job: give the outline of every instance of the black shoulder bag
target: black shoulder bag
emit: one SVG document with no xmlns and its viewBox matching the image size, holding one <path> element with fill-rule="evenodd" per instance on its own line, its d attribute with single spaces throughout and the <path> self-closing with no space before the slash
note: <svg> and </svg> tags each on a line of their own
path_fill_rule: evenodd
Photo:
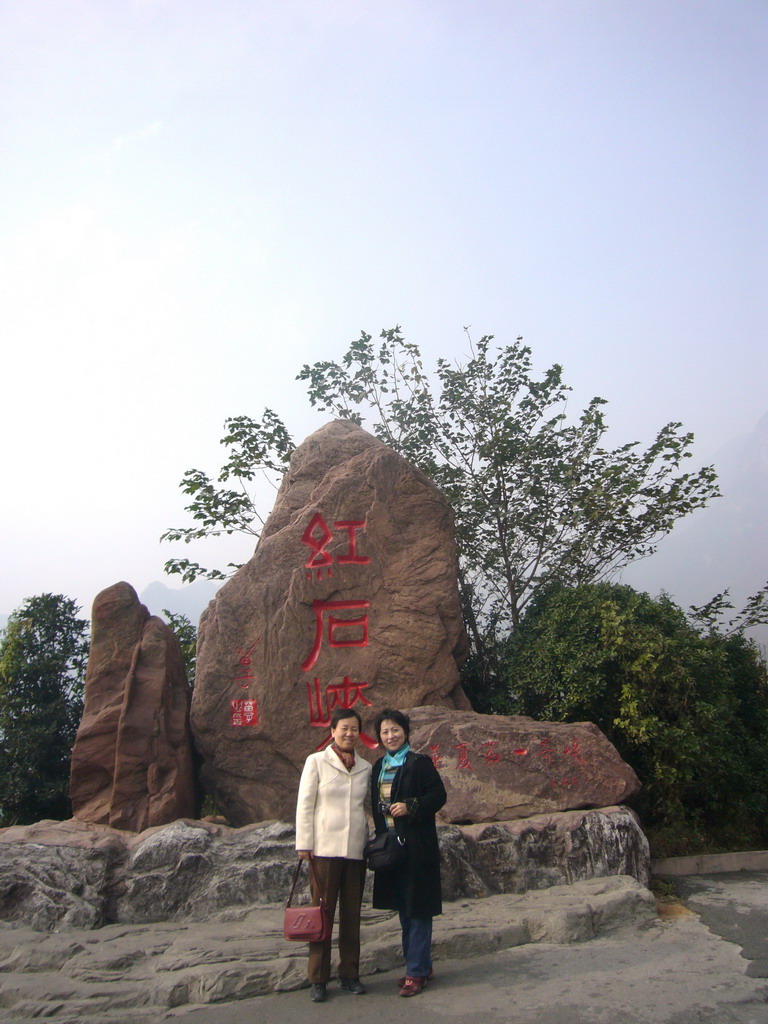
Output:
<svg viewBox="0 0 768 1024">
<path fill-rule="evenodd" d="M 364 855 L 369 869 L 375 872 L 391 871 L 402 865 L 407 858 L 406 839 L 397 832 L 397 819 L 395 819 L 395 829 L 386 831 L 369 839 L 364 848 Z M 394 803 L 398 801 L 392 796 L 389 802 Z"/>
</svg>

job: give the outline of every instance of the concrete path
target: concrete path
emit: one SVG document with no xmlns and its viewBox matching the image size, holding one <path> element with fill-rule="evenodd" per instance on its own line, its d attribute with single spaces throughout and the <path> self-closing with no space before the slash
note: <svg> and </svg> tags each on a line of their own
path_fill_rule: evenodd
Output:
<svg viewBox="0 0 768 1024">
<path fill-rule="evenodd" d="M 304 947 L 284 943 L 279 933 L 281 908 L 253 911 L 229 922 L 110 927 L 89 933 L 28 934 L 26 929 L 0 929 L 0 1020 L 23 1024 L 44 1019 L 64 1024 L 136 1024 L 183 1019 L 186 1024 L 303 1024 L 309 1018 L 336 1023 L 341 1015 L 359 1024 L 399 1024 L 416 1019 L 422 1024 L 480 1021 L 492 1024 L 768 1024 L 768 990 L 764 969 L 768 874 L 742 874 L 679 880 L 691 906 L 669 902 L 657 918 L 649 894 L 632 879 L 599 879 L 535 893 L 450 904 L 436 928 L 435 980 L 415 999 L 398 998 L 396 980 L 400 974 L 396 922 L 387 915 L 367 911 L 364 940 L 367 996 L 355 997 L 333 989 L 327 1004 L 311 1004 L 303 984 Z"/>
<path fill-rule="evenodd" d="M 751 977 L 768 979 L 768 871 L 747 874 L 737 873 L 682 878 L 676 881 L 676 887 L 686 903 L 715 934 L 740 946 L 742 957 L 747 960 L 746 973 Z"/>
<path fill-rule="evenodd" d="M 334 990 L 326 1005 L 311 1005 L 306 990 L 266 997 L 257 1001 L 193 1010 L 184 1015 L 186 1024 L 253 1024 L 256 1020 L 277 1024 L 303 1024 L 306 1020 L 337 1021 L 341 1015 L 359 1024 L 449 1024 L 474 1020 L 486 1024 L 768 1024 L 768 1000 L 764 956 L 768 939 L 768 874 L 746 876 L 742 874 L 681 880 L 690 894 L 691 909 L 675 902 L 661 905 L 662 915 L 652 925 L 639 929 L 630 925 L 584 944 L 539 944 L 513 948 L 472 959 L 454 959 L 436 962 L 436 978 L 415 1000 L 398 998 L 395 971 L 369 978 L 369 994 L 359 998 Z"/>
<path fill-rule="evenodd" d="M 765 988 L 746 976 L 737 948 L 713 936 L 695 917 L 660 924 L 639 935 L 632 929 L 582 945 L 536 945 L 507 950 L 475 960 L 453 960 L 436 963 L 437 977 L 423 993 L 411 1000 L 397 997 L 397 971 L 370 978 L 368 994 L 358 998 L 334 991 L 325 1005 L 310 1004 L 306 990 L 223 1006 L 211 1006 L 185 1014 L 186 1024 L 303 1024 L 307 1021 L 337 1022 L 341 1016 L 359 1024 L 464 1024 L 468 1022 L 487 1024 L 766 1024 L 768 1017 Z"/>
</svg>

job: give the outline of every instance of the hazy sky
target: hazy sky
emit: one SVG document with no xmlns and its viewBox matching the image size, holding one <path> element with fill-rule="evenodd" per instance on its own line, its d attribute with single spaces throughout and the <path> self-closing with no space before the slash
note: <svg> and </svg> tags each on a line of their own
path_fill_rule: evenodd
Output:
<svg viewBox="0 0 768 1024">
<path fill-rule="evenodd" d="M 327 0 L 0 0 L 0 328 L 2 332 L 2 563 L 0 613 L 45 590 L 77 598 L 87 612 L 97 591 L 123 578 L 140 590 L 161 576 L 166 557 L 196 552 L 157 543 L 165 527 L 187 524 L 178 482 L 188 467 L 218 470 L 224 417 L 276 408 L 299 440 L 322 423 L 294 378 L 304 362 L 340 356 L 362 328 L 374 334 L 398 323 L 429 359 L 466 355 L 465 325 L 504 344 L 523 334 L 539 370 L 560 361 L 574 390 L 574 414 L 596 393 L 609 400 L 610 441 L 650 441 L 663 423 L 679 419 L 696 434 L 699 458 L 713 459 L 722 444 L 751 430 L 768 407 L 766 139 L 768 8 L 763 0 Z M 251 545 L 233 540 L 222 561 L 245 559 Z"/>
</svg>

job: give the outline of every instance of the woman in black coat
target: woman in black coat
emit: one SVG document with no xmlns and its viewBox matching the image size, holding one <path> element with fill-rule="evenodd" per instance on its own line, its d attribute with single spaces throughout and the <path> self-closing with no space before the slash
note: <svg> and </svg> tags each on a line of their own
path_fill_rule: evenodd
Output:
<svg viewBox="0 0 768 1024">
<path fill-rule="evenodd" d="M 442 912 L 440 873 L 440 858 L 434 814 L 446 803 L 446 792 L 437 770 L 428 756 L 414 753 L 409 744 L 410 723 L 407 715 L 392 709 L 386 709 L 375 719 L 376 736 L 387 752 L 372 768 L 372 805 L 376 835 L 393 829 L 405 842 L 406 858 L 403 864 L 389 871 L 377 871 L 374 878 L 373 907 L 399 911 L 407 976 L 401 979 L 400 996 L 412 996 L 418 994 L 432 975 L 431 949 L 432 918 Z"/>
</svg>

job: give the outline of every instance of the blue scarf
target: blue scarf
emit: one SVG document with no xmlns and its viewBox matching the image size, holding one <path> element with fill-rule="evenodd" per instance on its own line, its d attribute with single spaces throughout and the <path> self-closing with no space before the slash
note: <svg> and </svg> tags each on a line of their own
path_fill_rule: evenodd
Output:
<svg viewBox="0 0 768 1024">
<path fill-rule="evenodd" d="M 400 767 L 404 762 L 411 749 L 407 741 L 400 749 L 393 753 L 388 753 L 384 756 L 382 766 L 382 771 L 385 771 Z"/>
</svg>

